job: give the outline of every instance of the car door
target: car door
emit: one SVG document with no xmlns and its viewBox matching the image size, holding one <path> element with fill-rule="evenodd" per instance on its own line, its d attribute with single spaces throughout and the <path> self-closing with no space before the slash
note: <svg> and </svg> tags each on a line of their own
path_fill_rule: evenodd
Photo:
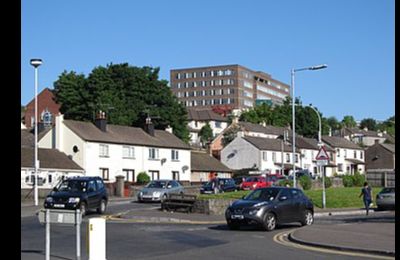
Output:
<svg viewBox="0 0 400 260">
<path fill-rule="evenodd" d="M 95 180 L 90 180 L 89 182 L 88 180 L 87 190 L 88 206 L 90 209 L 97 208 L 99 204 L 98 191 L 97 187 L 96 182 Z"/>
<path fill-rule="evenodd" d="M 293 202 L 292 194 L 290 193 L 290 189 L 284 188 L 283 190 L 282 188 L 276 199 L 276 208 L 278 220 L 281 224 L 282 223 L 294 222 L 295 216 L 294 218 L 295 206 Z"/>
</svg>

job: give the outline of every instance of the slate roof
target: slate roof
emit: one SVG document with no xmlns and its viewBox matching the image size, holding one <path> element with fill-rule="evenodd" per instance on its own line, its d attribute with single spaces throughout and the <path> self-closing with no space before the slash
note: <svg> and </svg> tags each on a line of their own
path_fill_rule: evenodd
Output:
<svg viewBox="0 0 400 260">
<path fill-rule="evenodd" d="M 284 130 L 288 130 L 288 128 L 280 127 L 273 126 L 267 125 L 265 127 L 261 125 L 248 122 L 238 122 L 239 126 L 244 130 L 247 131 L 260 133 L 278 135 L 282 135 L 284 134 Z"/>
<path fill-rule="evenodd" d="M 221 172 L 232 172 L 232 170 L 227 167 L 218 160 L 212 156 L 206 153 L 202 152 L 192 151 L 191 154 L 191 171 L 204 171 L 208 172 L 212 171 Z"/>
<path fill-rule="evenodd" d="M 317 139 L 302 137 L 296 137 L 296 146 L 301 149 L 308 149 L 319 150 L 318 141 Z M 324 147 L 328 152 L 337 152 L 330 146 L 325 144 Z M 289 140 L 292 141 L 292 139 Z"/>
<path fill-rule="evenodd" d="M 282 150 L 281 144 L 283 142 L 279 139 L 274 139 L 258 137 L 257 137 L 246 136 L 242 138 L 252 144 L 260 150 L 283 151 Z M 291 145 L 284 144 L 284 152 L 292 152 L 292 148 L 293 149 Z M 296 148 L 296 152 L 299 152 L 298 148 Z"/>
<path fill-rule="evenodd" d="M 155 135 L 154 137 L 146 133 L 143 128 L 108 124 L 106 133 L 102 131 L 93 124 L 89 122 L 85 122 L 72 120 L 64 120 L 64 124 L 76 134 L 84 140 L 87 141 L 120 144 L 124 144 L 159 147 L 164 148 L 190 149 L 190 147 L 176 136 L 166 131 L 160 130 L 154 130 Z"/>
<path fill-rule="evenodd" d="M 384 136 L 379 136 L 378 133 L 379 132 L 374 131 L 361 129 L 357 128 L 346 128 L 347 131 L 353 134 L 361 134 L 365 136 L 373 137 L 381 137 L 381 138 Z"/>
<path fill-rule="evenodd" d="M 346 139 L 341 137 L 331 136 L 322 136 L 322 141 L 334 148 L 343 148 L 354 149 L 363 150 L 363 148 L 356 144 Z"/>
<path fill-rule="evenodd" d="M 79 170 L 83 171 L 83 169 L 76 163 L 72 159 L 68 158 L 66 154 L 61 152 L 56 149 L 50 149 L 38 148 L 38 158 L 40 162 L 40 168 L 51 169 Z M 25 167 L 34 168 L 34 148 L 21 147 L 21 167 Z"/>
<path fill-rule="evenodd" d="M 393 153 L 394 155 L 395 153 L 395 144 L 389 144 L 381 143 L 383 144 L 379 144 L 387 150 Z"/>
<path fill-rule="evenodd" d="M 21 129 L 21 147 L 34 147 L 34 136 L 30 131 L 29 129 Z"/>
<path fill-rule="evenodd" d="M 226 122 L 229 120 L 228 119 L 213 111 L 211 110 L 213 109 L 205 109 L 187 108 L 188 116 L 189 121 L 193 121 L 191 120 L 198 121 L 219 121 Z"/>
</svg>

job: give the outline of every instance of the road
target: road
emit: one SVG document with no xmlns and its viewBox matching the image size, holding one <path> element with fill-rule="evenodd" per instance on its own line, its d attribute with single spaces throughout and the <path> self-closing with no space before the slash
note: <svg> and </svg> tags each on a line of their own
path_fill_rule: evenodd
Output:
<svg viewBox="0 0 400 260">
<path fill-rule="evenodd" d="M 107 259 L 111 260 L 128 259 L 171 259 L 178 260 L 183 259 L 231 259 L 327 259 L 366 259 L 360 256 L 350 256 L 327 253 L 322 250 L 318 251 L 304 250 L 303 248 L 290 246 L 290 243 L 278 243 L 277 238 L 280 234 L 288 232 L 299 227 L 298 225 L 285 225 L 272 232 L 266 232 L 251 228 L 238 231 L 229 231 L 226 225 L 149 224 L 141 223 L 120 223 L 111 221 L 107 223 L 106 229 Z M 21 215 L 21 259 L 44 259 L 45 239 L 45 227 L 39 223 L 36 216 Z M 51 259 L 75 259 L 76 250 L 75 239 L 75 231 L 73 227 L 52 225 L 51 232 Z M 121 202 L 109 206 L 108 213 L 115 213 L 127 210 L 151 210 L 159 205 L 153 204 L 125 203 Z M 367 217 L 347 216 L 349 217 L 334 217 L 327 219 L 317 219 L 315 224 L 326 225 L 333 225 L 342 224 L 348 221 L 361 221 Z M 87 259 L 86 246 L 86 236 L 87 218 L 99 216 L 95 214 L 90 214 L 83 223 L 81 237 L 82 259 Z M 385 216 L 379 217 L 384 220 Z"/>
</svg>

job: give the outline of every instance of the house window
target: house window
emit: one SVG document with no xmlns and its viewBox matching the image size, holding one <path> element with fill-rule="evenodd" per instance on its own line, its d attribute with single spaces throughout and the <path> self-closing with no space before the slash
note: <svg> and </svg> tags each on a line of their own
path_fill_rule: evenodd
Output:
<svg viewBox="0 0 400 260">
<path fill-rule="evenodd" d="M 357 157 L 357 153 L 355 149 L 354 151 L 353 155 L 354 153 L 354 155 L 355 160 Z"/>
<path fill-rule="evenodd" d="M 336 150 L 337 154 L 337 157 L 340 157 L 340 149 L 338 149 Z"/>
<path fill-rule="evenodd" d="M 288 153 L 286 153 L 286 162 L 289 163 L 290 163 L 290 154 Z"/>
<path fill-rule="evenodd" d="M 172 171 L 172 179 L 175 180 L 179 181 L 180 179 L 179 172 L 177 171 Z"/>
<path fill-rule="evenodd" d="M 360 159 L 363 159 L 363 151 L 360 151 Z"/>
<path fill-rule="evenodd" d="M 102 157 L 109 157 L 109 147 L 108 145 L 100 144 L 99 149 L 99 156 Z"/>
<path fill-rule="evenodd" d="M 133 158 L 135 157 L 134 148 L 133 146 L 123 146 L 123 158 Z"/>
<path fill-rule="evenodd" d="M 105 181 L 109 180 L 109 169 L 107 168 L 100 168 L 100 174 Z"/>
<path fill-rule="evenodd" d="M 159 150 L 155 148 L 149 148 L 149 159 L 159 159 Z"/>
<path fill-rule="evenodd" d="M 297 154 L 295 154 L 295 162 L 298 163 L 299 161 L 299 155 Z"/>
<path fill-rule="evenodd" d="M 343 164 L 339 163 L 338 166 L 338 170 L 339 172 L 343 172 Z"/>
<path fill-rule="evenodd" d="M 217 128 L 221 128 L 221 122 L 217 121 L 215 123 L 215 127 Z"/>
<path fill-rule="evenodd" d="M 129 182 L 135 182 L 135 177 L 134 170 L 132 169 L 124 169 L 122 170 L 125 176 L 125 180 Z"/>
<path fill-rule="evenodd" d="M 160 179 L 160 175 L 159 171 L 149 171 L 149 172 L 151 176 L 151 180 L 158 180 Z"/>
<path fill-rule="evenodd" d="M 344 153 L 344 158 L 347 158 L 347 150 L 345 148 Z"/>
<path fill-rule="evenodd" d="M 175 160 L 179 160 L 179 151 L 175 150 L 171 150 L 171 159 L 177 161 Z"/>
<path fill-rule="evenodd" d="M 267 152 L 265 151 L 263 151 L 263 160 L 266 161 L 267 161 L 268 157 L 267 159 Z"/>
<path fill-rule="evenodd" d="M 272 154 L 272 160 L 275 164 L 276 160 L 276 154 L 274 151 Z"/>
<path fill-rule="evenodd" d="M 48 182 L 49 184 L 52 183 L 52 174 L 48 174 Z"/>
</svg>

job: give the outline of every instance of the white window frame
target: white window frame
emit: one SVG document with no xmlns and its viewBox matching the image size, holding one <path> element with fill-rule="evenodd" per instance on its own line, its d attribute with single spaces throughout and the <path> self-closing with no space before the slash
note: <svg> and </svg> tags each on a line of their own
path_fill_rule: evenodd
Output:
<svg viewBox="0 0 400 260">
<path fill-rule="evenodd" d="M 159 158 L 159 149 L 155 148 L 149 148 L 149 158 L 147 159 L 152 160 L 158 160 Z"/>
<path fill-rule="evenodd" d="M 179 151 L 177 150 L 171 150 L 171 160 L 174 161 L 179 161 Z"/>
<path fill-rule="evenodd" d="M 122 157 L 125 158 L 135 158 L 135 150 L 134 146 L 123 146 L 123 153 Z"/>
<path fill-rule="evenodd" d="M 263 152 L 262 156 L 263 154 L 263 161 L 268 161 L 268 155 L 267 151 L 263 151 L 262 154 Z"/>
<path fill-rule="evenodd" d="M 103 144 L 99 144 L 99 157 L 109 157 L 109 145 Z"/>
</svg>

